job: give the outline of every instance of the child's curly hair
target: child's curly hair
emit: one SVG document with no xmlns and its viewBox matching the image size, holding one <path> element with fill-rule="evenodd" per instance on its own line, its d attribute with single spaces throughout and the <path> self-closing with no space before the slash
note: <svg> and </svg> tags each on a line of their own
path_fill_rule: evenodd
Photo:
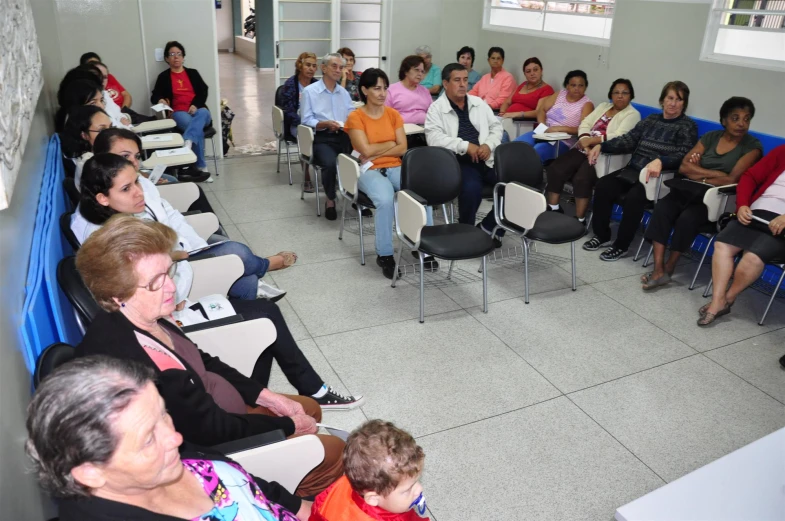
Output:
<svg viewBox="0 0 785 521">
<path fill-rule="evenodd" d="M 378 420 L 370 420 L 349 435 L 344 452 L 343 462 L 346 475 L 353 489 L 360 494 L 371 491 L 385 497 L 394 490 L 403 479 L 414 477 L 422 472 L 424 460 L 424 452 L 411 435 L 389 422 Z"/>
</svg>

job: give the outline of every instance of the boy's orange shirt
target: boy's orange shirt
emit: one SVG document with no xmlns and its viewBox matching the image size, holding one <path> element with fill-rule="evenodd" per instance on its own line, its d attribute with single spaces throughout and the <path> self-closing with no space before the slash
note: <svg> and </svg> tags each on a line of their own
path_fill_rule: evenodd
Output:
<svg viewBox="0 0 785 521">
<path fill-rule="evenodd" d="M 352 488 L 346 476 L 344 475 L 327 489 L 317 496 L 313 505 L 309 521 L 429 521 L 429 518 L 420 518 L 413 509 L 399 514 L 390 513 L 377 507 L 369 506 Z"/>
</svg>

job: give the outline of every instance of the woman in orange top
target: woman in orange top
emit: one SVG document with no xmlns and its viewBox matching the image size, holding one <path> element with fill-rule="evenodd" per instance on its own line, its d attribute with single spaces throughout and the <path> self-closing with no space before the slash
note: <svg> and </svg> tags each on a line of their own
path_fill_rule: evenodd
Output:
<svg viewBox="0 0 785 521">
<path fill-rule="evenodd" d="M 395 268 L 395 264 L 392 232 L 394 212 L 393 205 L 394 193 L 400 189 L 401 169 L 401 158 L 407 150 L 407 142 L 403 119 L 397 110 L 384 106 L 390 81 L 385 72 L 376 68 L 369 68 L 360 76 L 359 95 L 365 105 L 350 113 L 344 127 L 350 138 L 353 148 L 358 152 L 361 165 L 371 162 L 371 166 L 360 176 L 358 184 L 360 190 L 368 196 L 375 206 L 375 244 L 377 255 L 377 262 L 386 277 L 392 279 Z M 428 224 L 432 224 L 430 210 L 428 216 Z"/>
</svg>

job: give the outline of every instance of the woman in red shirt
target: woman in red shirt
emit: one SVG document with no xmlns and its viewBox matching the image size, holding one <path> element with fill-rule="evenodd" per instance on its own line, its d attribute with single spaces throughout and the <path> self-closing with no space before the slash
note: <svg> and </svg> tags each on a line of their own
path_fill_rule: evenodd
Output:
<svg viewBox="0 0 785 521">
<path fill-rule="evenodd" d="M 164 58 L 170 68 L 159 75 L 152 92 L 151 103 L 165 103 L 173 109 L 172 117 L 183 134 L 185 141 L 185 146 L 192 148 L 197 158 L 196 167 L 203 172 L 208 172 L 204 156 L 204 128 L 210 126 L 212 122 L 210 113 L 206 106 L 208 87 L 197 70 L 184 67 L 184 61 L 186 54 L 183 46 L 178 41 L 171 41 L 166 44 L 164 51 Z M 208 178 L 205 182 L 212 182 L 212 178 Z"/>
<path fill-rule="evenodd" d="M 520 117 L 535 118 L 537 114 L 537 108 L 541 99 L 554 94 L 553 88 L 542 80 L 543 70 L 540 60 L 535 56 L 524 61 L 523 70 L 526 79 L 510 96 L 501 106 L 499 111 L 499 115 L 505 118 L 515 118 Z"/>
</svg>

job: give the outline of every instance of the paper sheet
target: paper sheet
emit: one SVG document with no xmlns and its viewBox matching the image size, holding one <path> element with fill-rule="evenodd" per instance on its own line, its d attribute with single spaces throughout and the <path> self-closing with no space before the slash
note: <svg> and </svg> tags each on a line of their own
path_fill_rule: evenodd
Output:
<svg viewBox="0 0 785 521">
<path fill-rule="evenodd" d="M 159 180 L 163 174 L 166 168 L 165 165 L 156 165 L 153 169 L 148 178 L 151 183 L 156 184 Z"/>
<path fill-rule="evenodd" d="M 540 123 L 533 131 L 534 134 L 543 134 L 548 128 L 548 126 L 542 123 Z"/>
<path fill-rule="evenodd" d="M 236 314 L 234 309 L 228 300 L 223 296 L 218 294 L 205 296 L 198 300 L 202 306 L 209 320 L 215 320 L 232 316 Z"/>
<path fill-rule="evenodd" d="M 367 161 L 367 162 L 361 165 L 360 168 L 361 174 L 364 173 L 373 166 L 373 162 L 369 161 Z"/>
<path fill-rule="evenodd" d="M 166 150 L 159 150 L 154 153 L 158 157 L 167 157 L 185 155 L 191 153 L 191 148 L 182 147 L 178 148 Z"/>
<path fill-rule="evenodd" d="M 141 139 L 143 143 L 156 142 L 163 142 L 172 140 L 172 134 L 155 134 L 151 135 L 142 136 Z"/>
<path fill-rule="evenodd" d="M 229 242 L 228 240 L 221 240 L 223 241 L 218 241 L 214 243 L 209 244 L 206 246 L 192 250 L 188 252 L 189 256 L 192 255 L 206 251 L 214 247 L 224 243 Z"/>
<path fill-rule="evenodd" d="M 168 111 L 174 111 L 171 107 L 166 104 L 162 103 L 151 106 L 151 109 L 157 112 Z"/>
</svg>

